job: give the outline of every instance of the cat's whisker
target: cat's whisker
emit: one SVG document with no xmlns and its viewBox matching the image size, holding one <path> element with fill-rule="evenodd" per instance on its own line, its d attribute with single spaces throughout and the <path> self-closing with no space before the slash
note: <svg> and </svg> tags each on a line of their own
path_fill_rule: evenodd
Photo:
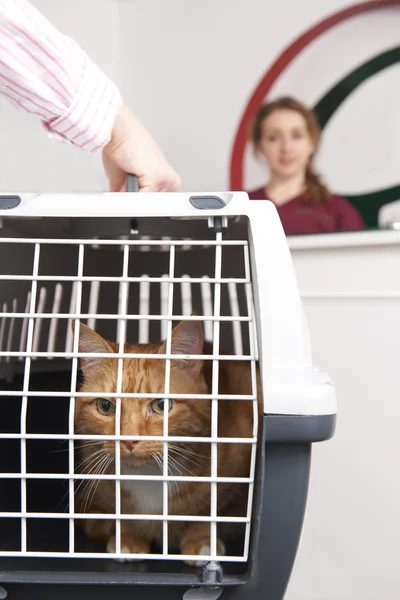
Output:
<svg viewBox="0 0 400 600">
<path fill-rule="evenodd" d="M 185 472 L 184 474 L 181 469 L 185 469 L 187 475 L 191 476 L 195 476 L 196 474 L 186 467 L 183 466 L 177 459 L 173 458 L 172 460 L 174 460 L 176 464 L 175 463 L 175 467 L 178 471 L 179 475 L 184 476 L 185 476 Z M 186 487 L 185 488 L 187 494 L 192 498 L 191 488 L 189 482 L 185 481 L 181 484 Z"/>
<path fill-rule="evenodd" d="M 182 471 L 186 471 L 186 473 L 190 476 L 195 476 L 195 473 L 191 470 L 185 466 L 179 461 L 175 458 L 170 457 L 171 461 L 175 462 L 174 463 L 177 467 L 180 472 L 180 476 L 184 476 L 186 474 Z"/>
<path fill-rule="evenodd" d="M 203 458 L 197 454 L 187 454 L 184 449 L 180 448 L 172 448 L 171 447 L 170 452 L 188 460 L 194 460 L 194 458 L 199 459 Z"/>
<path fill-rule="evenodd" d="M 199 454 L 196 451 L 191 449 L 188 444 L 184 443 L 178 444 L 180 443 L 169 443 L 169 448 L 186 452 L 188 454 L 197 456 Z"/>
<path fill-rule="evenodd" d="M 108 456 L 106 453 L 102 453 L 100 456 L 96 457 L 95 463 L 91 466 L 90 470 L 90 474 L 95 475 L 99 474 L 103 465 L 107 458 L 108 460 Z M 85 481 L 89 484 L 88 487 L 96 480 L 94 478 L 89 480 L 83 480 Z"/>
<path fill-rule="evenodd" d="M 95 478 L 89 480 L 82 480 L 85 481 L 84 497 L 83 512 L 86 512 L 92 502 L 93 498 L 89 502 L 89 498 L 94 485 L 100 481 Z M 94 475 L 98 475 L 102 473 L 103 465 L 105 465 L 110 458 L 110 455 L 104 453 L 104 455 L 99 458 L 95 466 L 91 472 Z"/>
<path fill-rule="evenodd" d="M 177 481 L 173 481 L 173 482 L 168 482 L 169 492 L 170 490 L 170 483 L 172 488 L 172 483 L 175 484 L 176 495 L 179 497 L 180 497 L 179 485 Z M 169 465 L 168 469 L 170 476 L 174 476 L 174 474 L 171 467 Z"/>
<path fill-rule="evenodd" d="M 104 449 L 97 449 L 96 451 L 85 457 L 78 463 L 76 465 L 76 469 L 82 468 L 85 463 L 90 463 L 92 459 L 94 459 L 98 456 L 103 453 L 105 453 Z"/>
<path fill-rule="evenodd" d="M 68 442 L 68 440 L 64 439 L 62 440 L 57 444 L 56 448 L 59 448 L 61 445 L 69 443 Z"/>
<path fill-rule="evenodd" d="M 170 449 L 170 451 L 173 456 L 173 457 L 177 456 L 184 459 L 184 461 L 191 463 L 194 467 L 198 467 L 200 468 L 203 466 L 204 460 L 202 457 L 197 457 L 197 460 L 194 460 L 191 456 L 187 456 L 180 450 Z"/>
<path fill-rule="evenodd" d="M 79 463 L 78 462 L 75 466 L 75 470 L 80 469 L 86 461 L 93 459 L 92 463 L 93 462 L 96 462 L 97 458 L 98 459 L 97 455 L 94 459 L 94 454 L 92 454 Z M 74 494 L 75 495 L 76 495 L 79 489 L 86 480 L 81 480 L 77 487 L 75 487 Z M 62 504 L 69 494 L 69 489 L 68 489 L 62 498 L 60 502 L 60 504 Z M 83 468 L 83 471 L 90 468 L 87 464 L 84 470 Z M 62 483 L 66 483 L 69 480 L 65 479 Z"/>
<path fill-rule="evenodd" d="M 159 452 L 158 454 L 152 453 L 151 456 L 156 461 L 157 465 L 161 472 L 162 474 L 164 468 L 163 461 Z M 170 483 L 168 480 L 168 495 L 170 495 Z"/>
<path fill-rule="evenodd" d="M 88 485 L 91 480 L 82 479 L 79 483 L 77 487 L 76 485 L 75 492 L 75 496 L 79 491 L 80 489 L 83 485 L 83 488 Z M 97 457 L 96 460 L 99 460 L 99 457 Z M 87 474 L 89 474 L 89 472 L 84 473 Z"/>
<path fill-rule="evenodd" d="M 199 456 L 199 452 L 194 450 L 190 448 L 188 444 L 181 443 L 183 444 L 170 444 L 169 447 L 170 448 L 188 456 L 193 456 L 197 457 Z"/>
<path fill-rule="evenodd" d="M 188 455 L 183 451 L 181 449 L 177 450 L 176 451 L 173 447 L 170 451 L 172 455 L 177 456 L 197 466 L 199 466 L 204 460 L 205 459 L 201 456 L 196 455 L 196 458 L 192 457 L 192 455 Z"/>
<path fill-rule="evenodd" d="M 168 491 L 169 495 L 172 495 L 171 491 L 172 485 L 172 483 L 175 484 L 176 493 L 179 498 L 179 485 L 177 481 L 170 482 L 169 480 L 168 485 Z M 170 476 L 174 476 L 174 474 L 170 464 L 168 464 L 168 473 Z"/>
<path fill-rule="evenodd" d="M 173 459 L 172 460 L 171 462 L 177 473 L 173 473 L 172 468 L 171 466 L 171 471 L 172 475 L 176 475 L 184 477 L 186 475 L 184 474 L 182 465 L 177 461 Z M 188 486 L 188 482 L 183 481 L 185 482 L 179 482 L 180 485 L 185 487 L 186 489 Z M 189 475 L 193 475 L 190 471 L 186 474 Z M 177 486 L 178 489 L 178 482 L 175 482 Z"/>
<path fill-rule="evenodd" d="M 85 513 L 89 511 L 90 506 L 93 499 L 91 496 L 91 493 L 94 487 L 99 480 L 98 480 L 94 478 L 88 482 L 84 489 L 83 504 L 83 513 Z M 97 471 L 94 475 L 98 475 Z"/>
<path fill-rule="evenodd" d="M 177 495 L 180 501 L 181 495 L 180 491 L 182 487 L 185 487 L 185 492 L 190 498 L 192 503 L 192 498 L 193 498 L 190 485 L 188 481 L 185 481 L 181 482 L 175 482 L 177 487 Z M 184 472 L 183 474 L 181 470 L 182 466 L 183 465 L 178 464 L 175 464 L 175 469 L 179 472 L 174 475 L 184 476 Z M 189 472 L 189 475 L 193 474 L 194 475 L 193 473 Z M 177 463 L 178 461 L 177 462 L 174 458 L 173 460 Z"/>
<path fill-rule="evenodd" d="M 80 443 L 80 440 L 75 440 L 75 447 L 77 450 L 86 448 L 91 447 L 95 445 L 103 444 L 105 440 L 97 441 L 89 441 L 84 444 Z M 69 445 L 68 447 L 59 449 L 51 450 L 51 453 L 69 452 Z M 70 441 L 68 440 L 62 440 L 62 442 L 56 446 L 58 447 L 63 444 L 66 444 Z"/>
<path fill-rule="evenodd" d="M 75 490 L 75 495 L 78 493 L 81 488 L 85 491 L 86 489 L 93 480 L 82 479 L 78 485 Z M 93 474 L 95 474 L 94 472 Z"/>
<path fill-rule="evenodd" d="M 98 460 L 103 456 L 105 456 L 104 450 L 99 452 L 96 455 L 89 457 L 82 463 L 78 465 L 77 465 L 76 469 L 84 474 L 90 474 L 92 470 L 96 465 Z"/>
<path fill-rule="evenodd" d="M 155 460 L 162 474 L 163 470 L 163 462 L 162 453 L 156 453 L 158 454 L 153 454 L 151 455 Z M 171 482 L 167 481 L 168 489 L 168 494 L 170 497 L 171 493 Z M 175 483 L 177 488 L 178 493 L 178 489 L 177 482 L 172 482 Z M 170 475 L 170 469 L 168 465 L 168 471 Z"/>
<path fill-rule="evenodd" d="M 85 449 L 96 445 L 104 444 L 104 440 L 96 441 L 92 440 L 84 441 L 77 440 L 77 448 L 81 449 Z"/>
<path fill-rule="evenodd" d="M 100 471 L 97 472 L 98 475 L 103 474 L 107 469 L 113 460 L 113 456 L 109 455 L 107 455 L 106 460 L 101 463 Z M 94 480 L 94 484 L 92 487 L 92 493 L 91 493 L 89 502 L 87 508 L 90 508 L 90 506 L 95 496 L 96 492 L 101 480 L 97 479 L 98 480 Z"/>
</svg>

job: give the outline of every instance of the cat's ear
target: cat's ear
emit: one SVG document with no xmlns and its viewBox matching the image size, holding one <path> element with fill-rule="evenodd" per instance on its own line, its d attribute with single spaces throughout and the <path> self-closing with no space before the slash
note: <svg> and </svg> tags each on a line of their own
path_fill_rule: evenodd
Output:
<svg viewBox="0 0 400 600">
<path fill-rule="evenodd" d="M 113 350 L 109 344 L 98 334 L 90 328 L 82 323 L 79 323 L 79 341 L 78 346 L 79 352 L 86 353 L 113 353 Z M 81 357 L 81 367 L 85 376 L 89 376 L 99 369 L 104 359 L 97 357 Z M 74 331 L 74 323 L 71 324 Z"/>
<path fill-rule="evenodd" d="M 189 355 L 191 354 L 198 355 L 202 354 L 204 341 L 202 326 L 200 321 L 182 321 L 172 330 L 171 351 L 172 354 L 178 354 Z M 187 360 L 183 359 L 172 361 L 172 365 L 178 368 L 186 371 L 188 375 L 194 378 L 198 376 L 203 365 L 203 360 Z"/>
</svg>

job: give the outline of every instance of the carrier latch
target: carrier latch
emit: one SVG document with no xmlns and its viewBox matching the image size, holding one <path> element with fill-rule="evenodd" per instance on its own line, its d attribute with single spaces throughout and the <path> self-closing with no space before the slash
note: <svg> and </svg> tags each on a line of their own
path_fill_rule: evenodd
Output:
<svg viewBox="0 0 400 600">
<path fill-rule="evenodd" d="M 224 589 L 220 585 L 222 582 L 223 574 L 223 570 L 219 562 L 211 561 L 204 566 L 202 575 L 203 583 L 208 584 L 203 587 L 198 587 L 187 590 L 183 596 L 183 600 L 217 600 L 221 595 Z"/>
<path fill-rule="evenodd" d="M 212 217 L 208 217 L 208 225 L 209 229 L 213 229 L 215 233 L 220 233 L 224 228 L 225 230 L 228 226 L 228 220 L 227 216 L 210 216 Z"/>
</svg>

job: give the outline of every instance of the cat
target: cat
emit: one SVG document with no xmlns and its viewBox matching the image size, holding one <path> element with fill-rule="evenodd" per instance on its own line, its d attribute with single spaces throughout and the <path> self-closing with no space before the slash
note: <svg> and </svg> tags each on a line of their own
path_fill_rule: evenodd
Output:
<svg viewBox="0 0 400 600">
<path fill-rule="evenodd" d="M 160 394 L 156 399 L 121 398 L 121 435 L 163 435 L 163 411 L 168 409 L 169 436 L 207 437 L 211 435 L 211 400 L 202 399 L 163 399 L 165 380 L 165 360 L 135 358 L 135 353 L 162 354 L 166 352 L 166 341 L 156 344 L 125 345 L 124 352 L 132 354 L 132 358 L 123 360 L 122 392 Z M 107 398 L 107 392 L 116 392 L 118 359 L 81 357 L 83 379 L 82 392 L 92 393 L 93 397 L 76 398 L 75 415 L 75 433 L 89 435 L 113 435 L 115 431 L 115 400 Z M 170 361 L 170 394 L 207 394 L 211 392 L 212 378 L 212 360 L 186 360 L 182 357 Z M 121 474 L 163 475 L 163 441 L 120 441 Z M 211 477 L 211 443 L 168 442 L 169 474 L 202 477 Z M 157 481 L 121 480 L 121 514 L 163 514 L 163 482 Z M 168 494 L 168 514 L 210 516 L 211 482 L 170 482 Z M 210 523 L 173 521 L 168 524 L 168 545 L 179 549 L 183 555 L 200 556 L 210 554 Z M 246 400 L 219 400 L 218 405 L 218 437 L 253 437 L 253 402 Z M 121 553 L 150 553 L 151 543 L 162 541 L 163 523 L 159 520 L 121 520 Z M 115 483 L 111 480 L 82 483 L 76 502 L 76 511 L 93 513 L 115 513 Z M 249 477 L 251 445 L 246 443 L 218 443 L 217 473 L 219 477 Z M 204 343 L 201 322 L 192 320 L 180 322 L 172 331 L 171 354 L 212 354 L 211 344 Z M 250 362 L 223 359 L 219 364 L 219 394 L 252 394 Z M 115 440 L 97 442 L 85 441 L 81 447 L 81 471 L 85 473 L 115 473 Z M 217 483 L 217 516 L 246 516 L 248 487 L 246 483 Z M 79 522 L 89 538 L 105 544 L 108 552 L 116 552 L 115 525 L 112 520 L 86 519 Z M 79 337 L 79 352 L 113 353 L 118 351 L 118 344 L 106 340 L 81 322 Z M 217 554 L 225 555 L 225 546 L 219 534 L 223 527 L 218 523 Z M 261 398 L 259 377 L 257 372 L 257 395 Z M 202 564 L 200 559 L 187 564 Z"/>
</svg>

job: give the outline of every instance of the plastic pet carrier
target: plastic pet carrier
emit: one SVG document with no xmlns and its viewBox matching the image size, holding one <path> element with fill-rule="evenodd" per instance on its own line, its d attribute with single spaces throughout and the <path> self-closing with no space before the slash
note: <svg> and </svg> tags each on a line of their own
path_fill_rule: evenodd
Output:
<svg viewBox="0 0 400 600">
<path fill-rule="evenodd" d="M 191 194 L 28 194 L 0 195 L 0 599 L 92 598 L 187 600 L 209 598 L 281 600 L 285 594 L 300 536 L 307 497 L 312 443 L 329 439 L 334 433 L 336 414 L 335 391 L 326 373 L 313 368 L 309 338 L 287 242 L 274 206 L 268 202 L 250 202 L 245 193 Z"/>
</svg>

